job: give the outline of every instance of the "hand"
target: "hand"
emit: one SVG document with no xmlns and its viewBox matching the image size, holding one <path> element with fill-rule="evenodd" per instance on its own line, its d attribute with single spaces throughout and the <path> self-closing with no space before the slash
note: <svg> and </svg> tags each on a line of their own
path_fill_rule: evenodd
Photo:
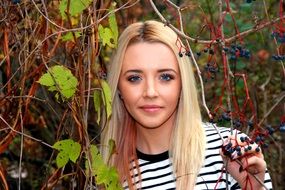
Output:
<svg viewBox="0 0 285 190">
<path fill-rule="evenodd" d="M 266 162 L 264 161 L 264 157 L 259 146 L 254 142 L 246 136 L 241 134 L 242 135 L 233 135 L 228 138 L 225 142 L 221 150 L 221 154 L 223 158 L 225 165 L 226 169 L 230 174 L 239 184 L 242 189 L 249 190 L 255 190 L 264 189 L 263 186 L 266 168 Z"/>
</svg>

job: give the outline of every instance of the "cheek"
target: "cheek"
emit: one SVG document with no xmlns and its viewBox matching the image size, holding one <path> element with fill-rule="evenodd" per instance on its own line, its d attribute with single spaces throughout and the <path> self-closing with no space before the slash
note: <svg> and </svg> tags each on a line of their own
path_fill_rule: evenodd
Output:
<svg viewBox="0 0 285 190">
<path fill-rule="evenodd" d="M 141 92 L 140 88 L 139 87 L 129 86 L 131 85 L 120 84 L 118 89 L 119 89 L 121 95 L 123 99 L 125 105 L 132 104 L 133 104 L 139 99 Z"/>
<path fill-rule="evenodd" d="M 162 93 L 164 97 L 168 99 L 170 101 L 174 103 L 174 102 L 178 102 L 179 98 L 180 98 L 181 90 L 181 85 L 178 83 L 177 83 L 171 87 L 167 88 L 165 88 L 163 93 Z"/>
</svg>

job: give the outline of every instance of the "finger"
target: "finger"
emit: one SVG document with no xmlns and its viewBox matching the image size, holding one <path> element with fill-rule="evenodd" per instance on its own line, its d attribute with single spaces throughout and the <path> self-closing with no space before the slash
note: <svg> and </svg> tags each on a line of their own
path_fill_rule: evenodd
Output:
<svg viewBox="0 0 285 190">
<path fill-rule="evenodd" d="M 242 168 L 243 170 L 247 170 L 249 172 L 253 174 L 262 173 L 260 172 L 264 173 L 266 169 L 266 163 L 263 158 L 262 158 L 255 156 L 247 156 L 241 159 Z"/>
</svg>

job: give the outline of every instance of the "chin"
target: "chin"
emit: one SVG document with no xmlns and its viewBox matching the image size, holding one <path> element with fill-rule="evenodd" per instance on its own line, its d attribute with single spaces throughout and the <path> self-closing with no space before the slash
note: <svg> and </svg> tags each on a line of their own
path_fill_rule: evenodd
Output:
<svg viewBox="0 0 285 190">
<path fill-rule="evenodd" d="M 162 127 L 162 123 L 140 123 L 139 125 L 144 128 L 147 129 L 156 129 Z"/>
</svg>

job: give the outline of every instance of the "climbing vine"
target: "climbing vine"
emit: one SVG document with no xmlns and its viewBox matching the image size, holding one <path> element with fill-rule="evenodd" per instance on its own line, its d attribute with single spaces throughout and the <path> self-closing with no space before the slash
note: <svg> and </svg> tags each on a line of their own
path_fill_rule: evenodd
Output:
<svg viewBox="0 0 285 190">
<path fill-rule="evenodd" d="M 120 32 L 130 23 L 151 19 L 160 20 L 173 29 L 182 38 L 183 44 L 177 43 L 180 49 L 179 56 L 188 56 L 192 61 L 196 76 L 204 119 L 213 124 L 239 130 L 249 134 L 251 139 L 237 139 L 247 150 L 251 141 L 261 146 L 266 158 L 275 189 L 282 186 L 284 171 L 282 167 L 284 160 L 283 152 L 285 125 L 285 54 L 284 49 L 285 37 L 284 14 L 285 2 L 281 0 L 241 0 L 233 1 L 229 0 L 157 1 L 138 1 L 50 0 L 0 0 L 0 189 L 51 189 L 55 188 L 78 189 L 90 189 L 103 188 L 112 190 L 121 189 L 117 172 L 114 168 L 108 166 L 104 163 L 98 150 L 102 146 L 110 149 L 110 155 L 115 153 L 115 142 L 110 139 L 109 145 L 102 145 L 99 141 L 100 132 L 107 126 L 99 126 L 105 123 L 100 116 L 105 115 L 107 120 L 112 114 L 112 101 L 110 89 L 105 79 L 108 74 L 107 69 L 112 52 L 116 49 Z M 226 145 L 225 151 L 239 151 L 239 146 Z"/>
</svg>

